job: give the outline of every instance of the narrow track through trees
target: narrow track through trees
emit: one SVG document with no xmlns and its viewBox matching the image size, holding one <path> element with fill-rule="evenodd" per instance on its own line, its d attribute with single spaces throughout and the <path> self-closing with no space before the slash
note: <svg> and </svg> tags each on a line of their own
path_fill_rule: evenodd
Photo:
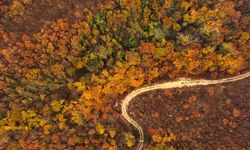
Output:
<svg viewBox="0 0 250 150">
<path fill-rule="evenodd" d="M 141 150 L 143 146 L 144 140 L 144 133 L 142 127 L 134 120 L 128 115 L 128 111 L 127 113 L 129 103 L 137 96 L 145 92 L 146 92 L 159 89 L 170 89 L 175 88 L 190 87 L 202 85 L 202 86 L 219 84 L 233 82 L 237 81 L 250 77 L 250 72 L 248 72 L 238 76 L 227 78 L 215 80 L 207 80 L 203 79 L 197 80 L 193 80 L 189 78 L 182 78 L 181 80 L 177 81 L 171 81 L 163 83 L 156 84 L 151 86 L 148 86 L 137 89 L 133 91 L 125 97 L 122 101 L 121 107 L 122 109 L 122 116 L 131 124 L 138 130 L 139 134 L 139 142 L 137 146 L 136 150 Z"/>
</svg>

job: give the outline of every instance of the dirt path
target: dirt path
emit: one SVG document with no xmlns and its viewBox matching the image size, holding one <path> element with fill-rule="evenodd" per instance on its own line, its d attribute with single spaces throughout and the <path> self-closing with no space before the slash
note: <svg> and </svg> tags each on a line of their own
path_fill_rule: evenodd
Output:
<svg viewBox="0 0 250 150">
<path fill-rule="evenodd" d="M 141 88 L 134 91 L 127 95 L 122 101 L 122 106 L 121 104 L 122 109 L 122 113 L 123 117 L 137 129 L 139 133 L 139 141 L 138 145 L 136 149 L 138 150 L 142 149 L 144 141 L 144 133 L 142 127 L 133 119 L 128 115 L 128 108 L 129 104 L 134 98 L 143 93 L 150 91 L 161 89 L 169 89 L 176 88 L 189 87 L 205 85 L 213 85 L 225 83 L 233 82 L 237 81 L 250 77 L 250 72 L 247 72 L 247 73 L 234 77 L 216 80 L 199 80 L 183 79 L 179 81 L 177 81 L 162 83 L 151 86 Z"/>
</svg>

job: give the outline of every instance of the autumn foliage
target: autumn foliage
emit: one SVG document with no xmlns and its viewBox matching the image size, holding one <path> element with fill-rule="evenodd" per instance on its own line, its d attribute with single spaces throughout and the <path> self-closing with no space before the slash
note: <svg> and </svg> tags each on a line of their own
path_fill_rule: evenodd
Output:
<svg viewBox="0 0 250 150">
<path fill-rule="evenodd" d="M 0 135 L 4 140 L 0 144 L 0 148 L 53 149 L 102 149 L 113 150 L 134 147 L 137 137 L 130 132 L 124 133 L 120 125 L 115 122 L 119 119 L 119 115 L 112 107 L 113 102 L 118 102 L 118 98 L 134 89 L 146 84 L 151 84 L 159 78 L 169 79 L 184 76 L 198 77 L 209 74 L 214 77 L 218 74 L 237 74 L 249 65 L 250 53 L 250 32 L 246 25 L 250 19 L 242 21 L 243 16 L 236 8 L 234 1 L 224 1 L 219 3 L 211 1 L 195 0 L 182 0 L 178 1 L 172 0 L 115 0 L 110 3 L 101 5 L 100 11 L 94 13 L 87 9 L 84 21 L 78 21 L 73 24 L 64 19 L 60 19 L 53 23 L 46 25 L 37 33 L 31 36 L 23 35 L 20 39 L 0 49 Z M 151 129 L 151 146 L 173 149 L 170 144 L 177 139 L 172 132 L 161 129 Z M 15 1 L 6 12 L 6 17 L 23 14 L 24 5 L 33 3 L 30 1 Z M 6 43 L 10 42 L 12 35 L 4 32 L 0 27 L 0 40 Z M 36 140 L 32 140 L 34 136 Z"/>
</svg>

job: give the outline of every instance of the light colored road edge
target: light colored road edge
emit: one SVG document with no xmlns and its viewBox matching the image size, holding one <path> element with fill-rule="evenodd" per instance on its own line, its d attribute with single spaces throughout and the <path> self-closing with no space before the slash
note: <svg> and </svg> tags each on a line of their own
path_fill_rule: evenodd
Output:
<svg viewBox="0 0 250 150">
<path fill-rule="evenodd" d="M 122 101 L 121 107 L 122 111 L 122 116 L 131 124 L 138 130 L 139 134 L 139 142 L 137 146 L 136 150 L 141 150 L 143 146 L 144 140 L 144 133 L 142 127 L 134 120 L 128 115 L 128 111 L 127 113 L 129 103 L 137 96 L 145 92 L 146 92 L 159 89 L 170 89 L 175 88 L 190 87 L 202 85 L 211 85 L 225 83 L 233 82 L 244 79 L 245 78 L 250 77 L 250 72 L 248 72 L 238 76 L 227 78 L 216 80 L 207 80 L 203 79 L 197 80 L 193 80 L 188 78 L 184 78 L 178 81 L 173 81 L 162 83 L 157 84 L 140 88 L 133 91 L 125 97 Z"/>
</svg>

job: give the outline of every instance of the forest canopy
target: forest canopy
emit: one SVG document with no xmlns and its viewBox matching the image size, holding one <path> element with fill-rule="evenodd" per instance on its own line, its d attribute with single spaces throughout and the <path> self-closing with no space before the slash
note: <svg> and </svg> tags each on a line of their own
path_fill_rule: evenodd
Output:
<svg viewBox="0 0 250 150">
<path fill-rule="evenodd" d="M 126 132 L 118 122 L 121 118 L 120 113 L 113 108 L 113 104 L 118 102 L 120 98 L 134 89 L 145 85 L 149 85 L 161 79 L 170 80 L 180 77 L 207 77 L 216 78 L 227 74 L 232 75 L 238 74 L 249 66 L 250 56 L 250 46 L 249 17 L 244 17 L 242 12 L 236 9 L 237 1 L 229 0 L 223 0 L 219 2 L 207 0 L 111 0 L 101 4 L 96 11 L 85 8 L 85 17 L 80 21 L 72 23 L 65 19 L 59 19 L 50 25 L 46 25 L 37 33 L 31 36 L 24 34 L 21 39 L 10 46 L 2 48 L 0 54 L 0 137 L 4 139 L 0 144 L 0 148 L 7 149 L 18 148 L 60 149 L 64 148 L 73 149 L 104 149 L 108 150 L 130 148 L 136 145 L 137 134 L 131 129 Z M 147 149 L 174 149 L 173 145 L 177 137 L 168 129 L 157 129 L 149 128 L 150 138 Z M 11 17 L 15 15 L 22 15 L 26 5 L 33 2 L 25 0 L 16 0 L 10 7 L 4 17 Z M 7 42 L 11 40 L 11 36 L 4 32 L 4 29 L 0 28 L 0 41 Z"/>
</svg>

